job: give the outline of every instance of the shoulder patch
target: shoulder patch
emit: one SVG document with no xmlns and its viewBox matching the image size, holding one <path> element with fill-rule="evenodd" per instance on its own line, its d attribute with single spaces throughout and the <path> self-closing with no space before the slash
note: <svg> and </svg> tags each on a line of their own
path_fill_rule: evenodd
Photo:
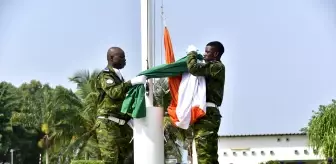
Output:
<svg viewBox="0 0 336 164">
<path fill-rule="evenodd" d="M 109 71 L 108 67 L 107 67 L 103 69 L 103 72 L 109 72 Z"/>
<path fill-rule="evenodd" d="M 109 79 L 105 81 L 107 82 L 105 83 L 109 84 L 113 84 L 114 83 L 113 79 Z"/>
</svg>

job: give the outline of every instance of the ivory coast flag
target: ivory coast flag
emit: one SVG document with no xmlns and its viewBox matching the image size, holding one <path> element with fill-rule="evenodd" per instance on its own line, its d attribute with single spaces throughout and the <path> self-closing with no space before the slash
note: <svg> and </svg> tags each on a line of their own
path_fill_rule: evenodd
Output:
<svg viewBox="0 0 336 164">
<path fill-rule="evenodd" d="M 170 90 L 171 98 L 171 102 L 167 110 L 171 120 L 174 125 L 180 128 L 184 129 L 188 129 L 189 125 L 193 124 L 197 119 L 204 116 L 206 112 L 206 85 L 205 78 L 200 76 L 197 77 L 192 75 L 188 72 L 186 72 L 181 75 L 172 77 L 168 77 L 168 85 Z M 164 29 L 164 37 L 165 57 L 166 63 L 170 64 L 175 62 L 175 59 L 171 40 L 169 32 L 167 26 Z"/>
</svg>

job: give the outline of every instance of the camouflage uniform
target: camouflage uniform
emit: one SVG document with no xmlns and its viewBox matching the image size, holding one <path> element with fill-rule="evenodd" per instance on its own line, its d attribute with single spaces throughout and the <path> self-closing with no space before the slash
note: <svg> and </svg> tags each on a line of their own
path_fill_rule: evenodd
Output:
<svg viewBox="0 0 336 164">
<path fill-rule="evenodd" d="M 133 144 L 130 142 L 133 136 L 133 130 L 127 124 L 127 120 L 131 119 L 130 116 L 125 115 L 120 112 L 123 101 L 128 91 L 132 85 L 130 81 L 124 82 L 123 77 L 119 78 L 119 77 L 112 67 L 108 66 L 98 75 L 97 79 L 96 88 L 100 92 L 98 108 L 97 115 L 107 117 L 112 115 L 114 117 L 125 120 L 126 122 L 123 126 L 119 124 L 110 120 L 97 118 L 96 124 L 97 128 L 96 130 L 98 141 L 98 145 L 100 149 L 102 158 L 106 164 L 124 164 L 125 159 L 133 156 Z M 130 162 L 133 164 L 133 158 Z"/>
<path fill-rule="evenodd" d="M 206 115 L 195 122 L 192 126 L 195 142 L 197 152 L 197 156 L 198 164 L 218 164 L 218 132 L 222 117 L 218 108 L 221 104 L 223 99 L 224 86 L 225 80 L 225 68 L 221 61 L 214 61 L 206 63 L 197 63 L 196 55 L 195 51 L 188 54 L 187 60 L 187 64 L 189 72 L 195 76 L 204 76 L 206 80 L 206 98 L 207 102 L 213 103 L 218 107 L 207 107 Z"/>
</svg>

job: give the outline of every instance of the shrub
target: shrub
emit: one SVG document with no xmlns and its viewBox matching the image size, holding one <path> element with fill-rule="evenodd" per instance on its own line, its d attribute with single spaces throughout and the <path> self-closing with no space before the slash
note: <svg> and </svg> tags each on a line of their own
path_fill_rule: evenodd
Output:
<svg viewBox="0 0 336 164">
<path fill-rule="evenodd" d="M 75 160 L 71 161 L 71 164 L 104 164 L 104 162 L 99 160 Z"/>
<path fill-rule="evenodd" d="M 280 162 L 276 161 L 269 161 L 260 163 L 261 164 L 280 164 Z"/>
</svg>

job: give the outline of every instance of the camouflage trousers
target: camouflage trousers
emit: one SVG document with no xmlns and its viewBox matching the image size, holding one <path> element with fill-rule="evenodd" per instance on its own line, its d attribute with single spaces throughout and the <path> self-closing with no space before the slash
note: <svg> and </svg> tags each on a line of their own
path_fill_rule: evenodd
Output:
<svg viewBox="0 0 336 164">
<path fill-rule="evenodd" d="M 120 125 L 112 121 L 105 119 L 97 119 L 97 128 L 96 130 L 98 142 L 98 146 L 101 152 L 101 157 L 105 164 L 133 164 L 133 142 L 130 143 L 131 140 L 133 136 L 133 130 L 127 124 L 123 125 Z"/>
<path fill-rule="evenodd" d="M 207 107 L 207 112 L 205 116 L 201 118 L 197 121 L 192 126 L 194 137 L 198 164 L 219 164 L 218 159 L 218 132 L 220 125 L 221 121 L 221 117 L 222 117 L 218 108 L 212 107 Z"/>
</svg>

